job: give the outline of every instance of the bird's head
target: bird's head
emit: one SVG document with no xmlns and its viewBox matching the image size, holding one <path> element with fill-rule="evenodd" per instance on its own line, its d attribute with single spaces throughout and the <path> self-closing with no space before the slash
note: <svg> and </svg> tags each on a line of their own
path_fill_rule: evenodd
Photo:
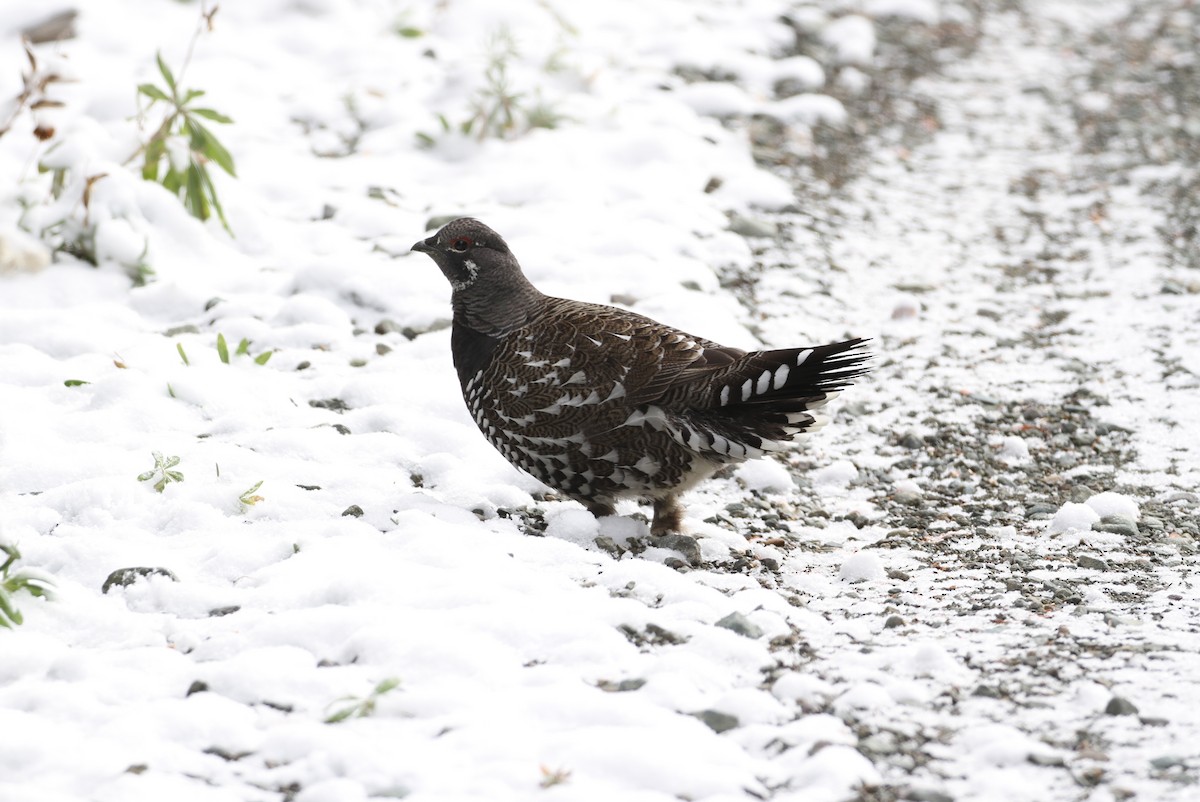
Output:
<svg viewBox="0 0 1200 802">
<path fill-rule="evenodd" d="M 459 218 L 447 224 L 432 236 L 413 245 L 412 250 L 430 255 L 449 281 L 453 290 L 452 302 L 456 321 L 475 330 L 491 334 L 506 332 L 524 323 L 544 297 L 525 277 L 518 262 L 501 236 L 484 224 L 472 218 Z"/>
<path fill-rule="evenodd" d="M 487 226 L 472 218 L 459 218 L 448 223 L 432 236 L 413 244 L 412 251 L 425 253 L 432 258 L 449 281 L 453 290 L 457 293 L 478 288 L 487 291 L 502 291 L 505 281 L 511 281 L 514 274 L 520 275 L 520 267 L 503 238 Z"/>
</svg>

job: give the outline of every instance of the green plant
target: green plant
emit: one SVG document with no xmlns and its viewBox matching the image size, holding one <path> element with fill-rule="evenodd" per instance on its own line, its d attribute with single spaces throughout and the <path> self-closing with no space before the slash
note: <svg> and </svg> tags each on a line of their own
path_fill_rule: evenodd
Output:
<svg viewBox="0 0 1200 802">
<path fill-rule="evenodd" d="M 12 598 L 15 594 L 24 591 L 35 597 L 50 597 L 52 586 L 50 580 L 41 577 L 26 569 L 11 571 L 13 564 L 22 557 L 15 545 L 0 544 L 0 553 L 6 558 L 0 566 L 0 627 L 9 628 L 23 624 L 23 616 L 13 603 Z"/>
<path fill-rule="evenodd" d="M 155 462 L 154 468 L 137 476 L 138 481 L 149 481 L 158 477 L 153 486 L 156 492 L 162 493 L 167 485 L 172 482 L 181 482 L 185 479 L 181 471 L 173 470 L 180 462 L 180 457 L 174 456 L 164 458 L 160 452 L 152 452 Z"/>
<path fill-rule="evenodd" d="M 220 361 L 225 364 L 230 364 L 231 359 L 227 342 L 222 334 L 218 332 L 216 347 Z M 234 352 L 235 355 L 242 355 L 249 356 L 249 350 L 252 342 L 246 338 L 242 338 Z M 254 362 L 259 365 L 265 365 L 272 355 L 273 351 L 265 351 L 252 358 Z"/>
<path fill-rule="evenodd" d="M 158 182 L 181 198 L 189 212 L 201 220 L 208 220 L 214 211 L 227 231 L 232 233 L 208 170 L 208 163 L 214 163 L 230 175 L 236 177 L 234 162 L 228 151 L 200 119 L 222 124 L 232 123 L 230 118 L 211 108 L 194 106 L 193 102 L 205 94 L 204 90 L 181 89 L 175 76 L 158 52 L 156 59 L 164 84 L 144 83 L 138 86 L 138 94 L 149 99 L 148 109 L 159 103 L 166 105 L 166 113 L 161 123 L 138 152 L 143 156 L 142 174 L 145 179 Z"/>
<path fill-rule="evenodd" d="M 510 63 L 519 55 L 515 41 L 508 28 L 501 28 L 492 35 L 487 44 L 488 60 L 484 75 L 484 84 L 472 98 L 469 117 L 455 125 L 444 115 L 438 115 L 442 135 L 457 132 L 465 136 L 473 136 L 479 141 L 491 138 L 509 138 L 536 128 L 556 128 L 564 119 L 553 107 L 539 99 L 531 104 L 527 104 L 525 93 L 516 91 L 509 73 Z M 424 132 L 418 132 L 417 137 L 420 145 L 431 148 L 438 142 L 435 136 Z"/>
<path fill-rule="evenodd" d="M 388 678 L 380 681 L 366 697 L 359 697 L 349 696 L 343 697 L 330 704 L 331 708 L 340 703 L 340 707 L 324 719 L 325 724 L 339 723 L 350 718 L 368 717 L 374 714 L 379 699 L 399 687 L 401 681 L 397 678 Z"/>
<path fill-rule="evenodd" d="M 264 500 L 263 496 L 255 495 L 264 482 L 261 480 L 240 495 L 239 500 L 241 504 L 247 507 L 252 506 Z"/>
</svg>

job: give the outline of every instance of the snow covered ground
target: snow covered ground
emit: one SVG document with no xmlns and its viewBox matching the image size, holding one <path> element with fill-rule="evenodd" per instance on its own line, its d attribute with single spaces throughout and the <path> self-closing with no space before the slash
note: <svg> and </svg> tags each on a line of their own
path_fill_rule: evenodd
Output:
<svg viewBox="0 0 1200 802">
<path fill-rule="evenodd" d="M 1187 2 L 936 3 L 932 0 L 556 2 L 266 0 L 222 5 L 196 41 L 181 82 L 234 122 L 211 125 L 236 162 L 237 179 L 213 172 L 232 237 L 215 217 L 202 224 L 131 159 L 162 119 L 156 107 L 138 112 L 137 84 L 160 81 L 154 53 L 179 72 L 201 19 L 197 4 L 97 0 L 81 5 L 74 37 L 33 49 L 53 105 L 20 113 L 0 140 L 0 544 L 20 547 L 14 568 L 54 581 L 53 599 L 12 594 L 25 623 L 0 632 L 0 801 L 261 800 L 826 800 L 1195 799 L 1200 760 L 1200 620 L 1195 582 L 1200 478 L 1200 286 L 1188 137 L 1200 120 L 1150 100 L 1186 98 L 1200 12 Z M 425 257 L 407 252 L 433 219 L 470 213 L 502 232 L 541 290 L 629 307 L 730 345 L 798 345 L 856 335 L 875 337 L 876 371 L 844 395 L 836 421 L 803 448 L 712 481 L 691 496 L 687 521 L 700 554 L 656 547 L 635 507 L 601 522 L 506 465 L 466 417 L 450 361 L 446 281 Z M 68 4 L 0 1 L 0 127 L 7 123 L 29 66 L 18 33 Z M 492 108 L 498 69 L 517 97 L 515 131 L 480 138 L 476 110 Z M 156 491 L 155 452 L 183 476 Z"/>
</svg>

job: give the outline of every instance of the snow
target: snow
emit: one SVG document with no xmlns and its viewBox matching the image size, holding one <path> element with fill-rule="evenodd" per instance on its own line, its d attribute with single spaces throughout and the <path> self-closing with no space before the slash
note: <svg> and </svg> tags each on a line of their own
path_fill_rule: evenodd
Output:
<svg viewBox="0 0 1200 802">
<path fill-rule="evenodd" d="M 1107 491 L 1090 496 L 1086 501 L 1086 505 L 1102 518 L 1110 516 L 1121 516 L 1135 521 L 1140 517 L 1139 504 L 1135 499 L 1120 493 Z"/>
<path fill-rule="evenodd" d="M 1049 532 L 1063 532 L 1085 530 L 1090 529 L 1092 524 L 1100 521 L 1100 516 L 1089 504 L 1069 502 L 1062 505 L 1050 521 Z"/>
<path fill-rule="evenodd" d="M 211 126 L 236 159 L 238 178 L 213 173 L 232 231 L 195 219 L 132 158 L 158 119 L 139 115 L 136 84 L 158 80 L 154 52 L 178 69 L 199 19 L 196 5 L 99 0 L 79 5 L 78 37 L 35 47 L 40 69 L 72 78 L 49 91 L 65 105 L 36 111 L 58 133 L 40 144 L 25 113 L 0 143 L 0 544 L 20 546 L 19 569 L 54 581 L 54 599 L 14 594 L 25 623 L 0 632 L 0 800 L 527 800 L 827 800 L 910 797 L 929 789 L 963 800 L 1078 798 L 1080 772 L 1100 762 L 1115 780 L 1093 793 L 1184 800 L 1192 787 L 1146 768 L 1166 747 L 1195 762 L 1195 559 L 1187 533 L 1170 529 L 1134 557 L 1125 536 L 1090 528 L 1113 515 L 1155 532 L 1149 498 L 1196 491 L 1195 414 L 1194 293 L 1155 296 L 1161 254 L 1137 237 L 1166 223 L 1122 183 L 1034 200 L 1012 192 L 1035 166 L 1046 176 L 1070 174 L 1063 109 L 1040 95 L 1040 79 L 1076 88 L 1079 48 L 1047 34 L 1111 23 L 1114 11 L 1071 0 L 994 16 L 976 54 L 921 83 L 940 100 L 927 143 L 877 147 L 857 185 L 812 188 L 847 205 L 823 220 L 801 198 L 791 164 L 774 173 L 754 161 L 753 120 L 769 115 L 803 143 L 811 126 L 857 126 L 849 94 L 870 92 L 878 79 L 880 24 L 930 26 L 970 19 L 959 3 L 905 0 L 812 4 L 678 0 L 650 3 L 291 1 L 223 4 L 181 80 L 235 123 Z M 830 425 L 801 447 L 720 475 L 689 496 L 686 524 L 705 563 L 694 567 L 650 538 L 644 512 L 631 503 L 601 521 L 510 466 L 484 442 L 464 409 L 450 358 L 449 287 L 425 257 L 407 251 L 439 215 L 475 214 L 503 233 L 543 291 L 626 307 L 739 348 L 874 336 L 879 372 L 845 393 Z M 1035 422 L 981 442 L 985 468 L 947 489 L 917 461 L 953 425 L 988 431 L 989 399 L 1047 404 L 1081 388 L 1110 398 L 1095 414 L 1134 433 L 1136 456 L 1106 465 L 1061 466 L 1047 522 L 1023 517 L 1028 500 L 1015 493 L 1007 516 L 977 505 L 979 479 L 1015 482 L 1044 454 L 1073 455 Z M 502 28 L 514 37 L 513 88 L 562 115 L 556 126 L 496 139 L 458 131 L 486 84 L 487 50 Z M 16 31 L 68 5 L 0 2 L 0 123 L 6 121 L 28 65 Z M 1054 257 L 1056 213 L 1086 218 L 1085 251 Z M 729 230 L 734 214 L 774 224 L 791 238 L 745 238 Z M 140 482 L 156 453 L 178 458 L 182 482 Z M 1115 692 L 1164 725 L 1103 714 Z M 1142 586 L 1126 568 L 1164 549 L 1171 555 Z M 114 570 L 163 568 L 126 586 L 102 587 Z M 823 60 L 790 52 L 800 30 L 825 47 Z M 1014 269 L 1050 260 L 1058 277 L 1042 284 Z M 763 632 L 751 638 L 716 624 L 735 612 Z M 746 303 L 727 278 L 755 275 L 758 303 Z M 1078 104 L 1096 115 L 1118 106 L 1098 89 Z M 718 734 L 697 713 L 733 715 L 737 726 Z M 332 712 L 369 701 L 369 714 L 327 724 Z M 1118 491 L 1075 495 L 1102 473 Z M 1078 732 L 1093 733 L 1104 760 L 1078 746 Z M 1109 567 L 1076 566 L 1070 544 Z M 71 244 L 90 247 L 95 267 L 63 251 Z M 1021 259 L 990 238 L 1000 229 Z"/>
<path fill-rule="evenodd" d="M 785 493 L 795 488 L 795 482 L 787 468 L 778 462 L 767 460 L 758 460 L 744 463 L 735 470 L 735 477 L 750 490 L 762 492 Z"/>
</svg>

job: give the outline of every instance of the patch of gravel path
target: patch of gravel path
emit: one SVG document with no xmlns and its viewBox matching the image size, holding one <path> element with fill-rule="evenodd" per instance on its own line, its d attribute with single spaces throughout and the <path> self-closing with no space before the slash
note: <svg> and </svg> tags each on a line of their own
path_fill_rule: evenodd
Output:
<svg viewBox="0 0 1200 802">
<path fill-rule="evenodd" d="M 939 55 L 882 44 L 889 62 L 874 78 L 880 97 L 860 99 L 896 115 L 853 140 L 861 147 L 837 182 L 780 142 L 763 152 L 797 183 L 798 210 L 776 217 L 785 242 L 762 247 L 755 273 L 726 277 L 759 318 L 765 343 L 876 333 L 877 368 L 847 395 L 838 419 L 793 460 L 803 501 L 783 525 L 794 548 L 764 582 L 806 610 L 763 683 L 797 704 L 797 717 L 830 713 L 849 723 L 884 783 L 862 789 L 860 799 L 1194 799 L 1200 763 L 1200 596 L 1196 588 L 1200 463 L 1200 286 L 1190 265 L 1196 222 L 1184 189 L 1193 177 L 1168 150 L 1155 164 L 1133 148 L 1179 120 L 1108 113 L 1135 104 L 1162 109 L 1153 94 L 1177 91 L 1189 34 L 1200 22 L 1193 3 L 1149 2 L 1127 17 L 1125 3 L 1068 2 L 985 3 L 970 24 L 970 50 Z M 1064 504 L 1090 501 L 1105 517 L 1090 530 L 1057 530 L 1050 520 Z M 838 459 L 853 461 L 858 474 L 847 485 L 811 469 Z M 1112 510 L 1110 490 L 1138 501 L 1141 519 L 1129 520 Z M 909 83 L 892 80 L 906 71 L 922 75 Z"/>
</svg>

